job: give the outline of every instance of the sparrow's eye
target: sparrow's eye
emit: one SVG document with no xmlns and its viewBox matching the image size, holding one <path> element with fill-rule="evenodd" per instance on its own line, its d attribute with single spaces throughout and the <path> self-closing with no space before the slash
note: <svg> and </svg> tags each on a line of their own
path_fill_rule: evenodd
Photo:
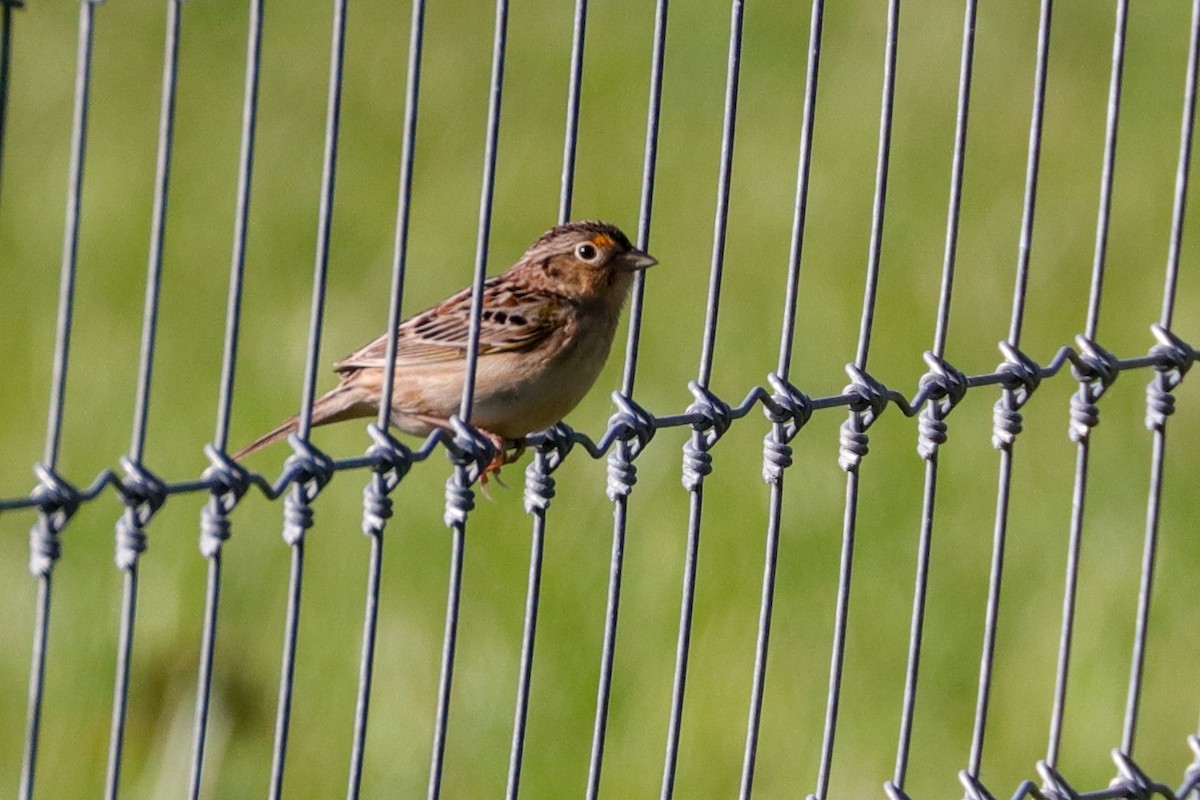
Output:
<svg viewBox="0 0 1200 800">
<path fill-rule="evenodd" d="M 595 246 L 589 243 L 584 243 L 577 246 L 576 251 L 576 255 L 581 259 L 585 261 L 592 261 L 597 257 L 598 252 Z"/>
</svg>

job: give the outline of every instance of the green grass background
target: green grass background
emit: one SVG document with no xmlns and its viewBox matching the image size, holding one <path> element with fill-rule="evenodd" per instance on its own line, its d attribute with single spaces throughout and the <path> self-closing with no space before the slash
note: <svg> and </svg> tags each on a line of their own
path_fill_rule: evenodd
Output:
<svg viewBox="0 0 1200 800">
<path fill-rule="evenodd" d="M 83 485 L 128 449 L 148 248 L 164 7 L 117 0 L 97 8 L 93 90 L 61 472 Z M 208 0 L 184 4 L 177 126 L 146 464 L 168 480 L 198 475 L 214 428 L 232 222 L 245 47 L 244 5 Z M 295 410 L 300 398 L 315 237 L 330 28 L 325 4 L 268 4 L 243 320 L 231 439 L 241 444 Z M 18 12 L 0 214 L 0 496 L 27 493 L 45 431 L 68 156 L 77 5 L 33 0 Z M 636 399 L 660 415 L 682 411 L 699 355 L 711 244 L 729 14 L 724 2 L 671 3 L 651 250 L 662 262 L 649 275 Z M 776 365 L 808 31 L 806 3 L 748 3 L 725 275 L 712 388 L 735 403 Z M 827 9 L 793 381 L 814 396 L 839 392 L 855 348 L 870 220 L 885 15 L 883 0 L 841 0 Z M 894 139 L 871 372 L 911 396 L 932 337 L 942 255 L 962 20 L 960 1 L 906 2 L 901 19 Z M 765 421 L 754 412 L 720 441 L 707 483 L 689 678 L 676 797 L 729 797 L 737 791 L 763 559 L 767 488 L 759 476 Z M 1046 752 L 1075 450 L 1065 437 L 1070 377 L 1047 381 L 1028 408 L 1017 459 L 998 652 L 983 779 L 1005 797 Z M 1100 788 L 1114 773 L 1107 752 L 1119 744 L 1138 578 L 1149 459 L 1141 372 L 1123 375 L 1105 399 L 1093 448 L 1075 648 L 1060 767 L 1078 789 Z M 891 409 L 874 428 L 864 468 L 843 701 L 830 797 L 874 797 L 891 774 L 900 709 L 922 481 L 913 423 Z M 959 797 L 956 772 L 967 765 L 999 460 L 988 443 L 995 390 L 974 390 L 953 415 L 943 457 L 909 792 L 915 797 Z M 787 496 L 756 788 L 760 798 L 800 797 L 815 787 L 827 677 L 845 477 L 836 465 L 838 412 L 819 412 L 798 440 Z M 1037 2 L 981 3 L 958 265 L 947 357 L 968 374 L 992 370 L 1008 326 L 1027 141 Z M 343 120 L 321 364 L 373 338 L 386 324 L 409 5 L 356 0 L 349 11 Z M 585 786 L 611 538 L 604 464 L 577 454 L 562 467 L 550 517 L 523 786 L 528 798 L 579 796 Z M 1092 256 L 1112 31 L 1109 3 L 1057 2 L 1024 349 L 1043 362 L 1083 328 Z M 1180 2 L 1135 3 L 1131 15 L 1110 243 L 1099 341 L 1122 356 L 1145 352 L 1160 310 L 1190 11 Z M 400 488 L 388 533 L 364 797 L 422 797 L 427 776 L 450 541 L 440 517 L 447 464 L 438 456 L 413 471 Z M 633 494 L 603 790 L 611 798 L 651 796 L 659 787 L 676 633 L 688 494 L 678 485 L 683 430 L 664 430 L 641 458 Z M 492 32 L 491 5 L 454 0 L 428 8 L 405 309 L 410 314 L 468 283 L 473 261 Z M 497 797 L 505 782 L 529 542 L 519 466 L 507 471 L 513 487 L 471 514 L 443 797 Z M 110 490 L 71 521 L 57 567 L 37 789 L 42 798 L 93 797 L 103 784 L 121 583 L 110 556 L 118 506 Z M 291 797 L 334 797 L 345 791 L 368 542 L 358 531 L 364 473 L 341 473 L 321 495 L 308 547 L 286 790 Z M 181 796 L 186 780 L 205 566 L 195 547 L 201 496 L 176 496 L 152 522 L 142 568 L 122 795 L 133 799 Z M 205 796 L 261 797 L 267 784 L 288 564 L 278 507 L 252 492 L 238 508 L 226 553 Z M 555 220 L 573 4 L 528 0 L 511 8 L 490 263 L 497 272 Z M 1182 773 L 1197 710 L 1194 578 L 1198 559 L 1197 388 L 1185 382 L 1171 429 L 1158 570 L 1137 759 L 1149 773 L 1174 784 Z M 590 6 L 574 212 L 636 228 L 653 4 L 598 0 Z M 19 778 L 35 586 L 26 571 L 29 512 L 0 516 L 0 795 L 13 796 Z M 1195 341 L 1199 321 L 1195 212 L 1189 212 L 1176 330 Z M 567 421 L 596 436 L 603 431 L 624 348 L 619 342 L 598 386 Z M 361 453 L 369 442 L 358 425 L 318 431 L 317 445 L 338 456 Z M 288 451 L 276 446 L 249 464 L 273 477 Z"/>
</svg>

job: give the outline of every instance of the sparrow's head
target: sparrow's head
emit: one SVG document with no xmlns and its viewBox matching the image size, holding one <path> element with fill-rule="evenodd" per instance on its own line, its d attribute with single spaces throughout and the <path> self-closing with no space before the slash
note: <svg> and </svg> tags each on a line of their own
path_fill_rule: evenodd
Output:
<svg viewBox="0 0 1200 800">
<path fill-rule="evenodd" d="M 538 239 L 524 254 L 520 265 L 548 287 L 579 300 L 613 296 L 618 301 L 623 299 L 632 281 L 633 273 L 654 265 L 658 261 L 645 252 L 633 246 L 627 236 L 616 226 L 600 221 L 575 221 L 553 228 Z"/>
</svg>

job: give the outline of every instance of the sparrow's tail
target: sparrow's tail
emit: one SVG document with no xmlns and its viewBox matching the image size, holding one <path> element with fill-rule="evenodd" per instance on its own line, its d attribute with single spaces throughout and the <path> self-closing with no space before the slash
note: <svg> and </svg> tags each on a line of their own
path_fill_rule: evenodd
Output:
<svg viewBox="0 0 1200 800">
<path fill-rule="evenodd" d="M 370 401 L 369 393 L 361 387 L 351 383 L 343 383 L 315 401 L 312 412 L 312 427 L 354 418 L 365 417 L 375 414 L 377 409 Z M 298 429 L 299 416 L 294 415 L 283 423 L 254 441 L 233 456 L 236 461 L 240 459 L 286 437 Z"/>
</svg>

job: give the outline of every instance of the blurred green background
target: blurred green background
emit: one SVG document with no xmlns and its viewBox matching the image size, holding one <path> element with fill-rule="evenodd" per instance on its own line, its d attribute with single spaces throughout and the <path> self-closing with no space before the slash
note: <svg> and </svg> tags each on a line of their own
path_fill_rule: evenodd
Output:
<svg viewBox="0 0 1200 800">
<path fill-rule="evenodd" d="M 97 8 L 93 90 L 61 472 L 82 485 L 128 450 L 148 247 L 165 7 L 117 0 Z M 184 4 L 176 138 L 146 464 L 168 480 L 198 475 L 213 435 L 232 225 L 246 30 L 243 4 L 209 0 Z M 326 6 L 268 6 L 232 444 L 244 443 L 297 408 L 305 354 L 331 24 Z M 0 214 L 0 356 L 6 378 L 0 414 L 0 497 L 27 493 L 44 440 L 69 148 L 77 5 L 33 0 L 15 14 L 14 57 Z M 699 354 L 711 244 L 729 14 L 725 2 L 671 3 L 651 250 L 662 262 L 648 277 L 637 400 L 659 415 L 683 410 Z M 776 365 L 809 22 L 806 3 L 748 3 L 725 275 L 713 389 L 735 403 Z M 855 349 L 870 220 L 885 15 L 883 0 L 828 3 L 793 380 L 813 396 L 837 393 Z M 871 372 L 911 396 L 932 337 L 942 254 L 962 21 L 962 2 L 926 0 L 903 7 L 891 171 Z M 754 412 L 719 443 L 706 489 L 692 653 L 676 797 L 729 797 L 737 791 L 763 559 L 767 488 L 759 477 L 765 420 Z M 1019 442 L 996 671 L 983 780 L 1005 797 L 1046 752 L 1075 450 L 1065 437 L 1071 378 L 1062 374 L 1035 395 Z M 1101 788 L 1114 773 L 1107 753 L 1120 742 L 1150 464 L 1141 372 L 1123 375 L 1105 399 L 1093 450 L 1075 648 L 1060 767 L 1078 789 Z M 891 409 L 874 428 L 864 468 L 844 692 L 830 797 L 874 797 L 891 774 L 900 710 L 923 468 L 914 450 L 916 425 Z M 953 415 L 943 456 L 909 794 L 915 797 L 960 796 L 955 774 L 968 760 L 999 458 L 989 445 L 993 390 L 974 390 Z M 801 797 L 816 786 L 845 480 L 836 464 L 838 412 L 820 412 L 797 441 L 787 492 L 756 789 L 760 797 Z M 1008 326 L 1025 162 L 1038 3 L 981 3 L 958 265 L 947 357 L 967 373 L 992 371 Z M 386 320 L 410 6 L 378 0 L 355 0 L 349 11 L 343 120 L 321 364 L 375 337 Z M 1024 349 L 1043 363 L 1083 328 L 1092 255 L 1113 19 L 1109 3 L 1059 0 L 1055 18 Z M 603 465 L 577 453 L 561 470 L 549 527 L 524 776 L 526 798 L 580 796 L 586 777 L 611 537 Z M 1185 2 L 1135 3 L 1130 18 L 1112 227 L 1099 341 L 1122 356 L 1144 353 L 1160 309 L 1190 14 Z M 389 527 L 364 789 L 366 797 L 422 797 L 427 776 L 450 541 L 441 519 L 446 464 L 439 455 L 413 471 L 396 493 L 396 515 Z M 603 791 L 613 798 L 652 796 L 659 786 L 675 643 L 688 497 L 678 482 L 684 430 L 661 431 L 641 460 L 633 494 Z M 405 310 L 410 314 L 468 283 L 473 262 L 493 18 L 489 3 L 452 0 L 428 8 Z M 498 796 L 507 768 L 529 540 L 516 465 L 510 483 L 471 515 L 443 797 Z M 37 795 L 59 798 L 94 796 L 103 782 L 121 581 L 110 557 L 118 506 L 110 490 L 71 521 L 56 573 Z M 309 543 L 286 790 L 293 797 L 333 797 L 345 792 L 368 543 L 358 531 L 364 473 L 341 473 L 321 495 Z M 227 547 L 206 778 L 208 798 L 261 797 L 267 784 L 288 564 L 278 507 L 252 492 L 238 508 Z M 196 546 L 200 496 L 176 496 L 153 521 L 142 566 L 123 791 L 130 799 L 180 796 L 186 781 L 205 568 Z M 555 220 L 573 4 L 528 0 L 511 8 L 490 264 L 498 272 Z M 1137 760 L 1156 778 L 1177 782 L 1197 712 L 1194 578 L 1198 559 L 1197 386 L 1185 382 L 1173 423 Z M 594 1 L 589 12 L 574 213 L 636 228 L 653 16 L 652 3 Z M 26 571 L 29 512 L 0 514 L 0 794 L 15 794 L 22 748 L 35 584 Z M 1199 323 L 1196 215 L 1190 212 L 1175 330 L 1195 342 Z M 567 421 L 598 437 L 610 412 L 624 347 L 620 342 L 598 386 Z M 338 457 L 362 452 L 369 442 L 358 424 L 318 431 L 317 444 Z M 250 466 L 274 477 L 288 448 L 256 454 Z"/>
</svg>

